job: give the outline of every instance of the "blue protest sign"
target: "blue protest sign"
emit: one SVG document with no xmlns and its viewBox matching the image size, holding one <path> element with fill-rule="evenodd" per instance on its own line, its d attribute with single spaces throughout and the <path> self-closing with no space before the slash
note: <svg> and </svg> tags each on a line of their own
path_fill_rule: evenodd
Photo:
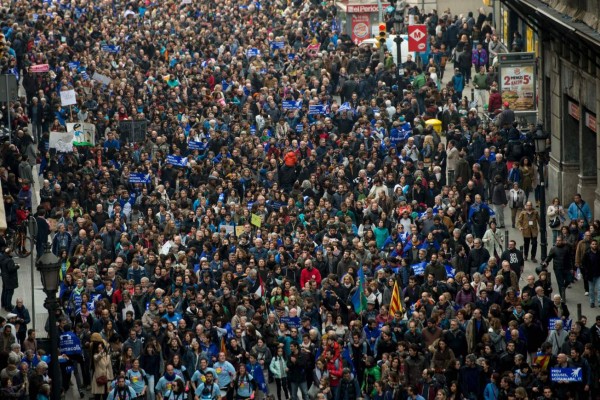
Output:
<svg viewBox="0 0 600 400">
<path fill-rule="evenodd" d="M 72 332 L 66 332 L 60 336 L 59 349 L 60 354 L 73 355 L 78 355 L 82 354 L 82 349 L 80 341 L 78 337 Z"/>
<path fill-rule="evenodd" d="M 456 271 L 451 264 L 446 264 L 445 267 L 447 273 L 447 277 L 450 278 L 454 278 L 456 273 Z"/>
<path fill-rule="evenodd" d="M 300 110 L 302 107 L 302 100 L 295 101 L 293 100 L 286 100 L 282 102 L 283 111 L 284 110 Z"/>
<path fill-rule="evenodd" d="M 296 125 L 296 132 L 302 132 L 304 129 L 304 125 L 301 123 L 300 123 Z"/>
<path fill-rule="evenodd" d="M 101 49 L 106 52 L 115 54 L 120 52 L 120 46 L 112 45 L 106 45 L 106 44 L 101 46 Z"/>
<path fill-rule="evenodd" d="M 309 108 L 309 115 L 315 115 L 324 114 L 326 113 L 326 109 L 325 105 L 319 104 L 315 105 L 310 105 Z"/>
<path fill-rule="evenodd" d="M 174 166 L 185 167 L 187 166 L 187 158 L 173 155 L 168 155 L 166 161 L 168 163 L 170 163 L 174 165 Z"/>
<path fill-rule="evenodd" d="M 582 368 L 550 368 L 551 381 L 556 382 L 562 382 L 560 381 L 569 382 L 581 382 L 583 377 L 582 376 Z"/>
<path fill-rule="evenodd" d="M 568 319 L 563 321 L 563 328 L 566 332 L 571 330 L 572 323 L 572 319 Z M 549 319 L 548 328 L 550 330 L 554 330 L 556 321 L 558 321 L 562 319 L 560 318 L 551 318 Z"/>
<path fill-rule="evenodd" d="M 189 141 L 188 144 L 188 148 L 191 150 L 204 150 L 206 146 L 204 142 L 196 141 Z"/>
<path fill-rule="evenodd" d="M 276 41 L 271 43 L 271 49 L 275 50 L 276 49 L 283 49 L 285 45 L 283 41 Z"/>
<path fill-rule="evenodd" d="M 422 263 L 418 263 L 411 266 L 415 275 L 424 275 L 425 268 L 426 264 L 425 262 L 420 262 Z"/>
<path fill-rule="evenodd" d="M 68 67 L 71 69 L 77 69 L 80 65 L 81 64 L 80 61 L 72 61 L 68 63 Z"/>
<path fill-rule="evenodd" d="M 250 133 L 253 135 L 257 134 L 256 133 L 256 128 L 253 124 L 250 128 Z"/>
<path fill-rule="evenodd" d="M 151 178 L 149 174 L 139 173 L 131 173 L 129 178 L 129 182 L 132 183 L 141 183 L 145 184 L 151 182 Z"/>
<path fill-rule="evenodd" d="M 287 56 L 290 61 L 294 60 L 295 56 L 295 54 L 288 54 Z"/>
<path fill-rule="evenodd" d="M 260 51 L 259 50 L 255 48 L 250 48 L 252 49 L 248 49 L 246 54 L 248 58 L 254 57 L 260 55 Z"/>
<path fill-rule="evenodd" d="M 280 320 L 280 322 L 285 323 L 287 323 L 290 328 L 299 328 L 301 325 L 301 319 L 298 317 L 281 317 Z"/>
</svg>

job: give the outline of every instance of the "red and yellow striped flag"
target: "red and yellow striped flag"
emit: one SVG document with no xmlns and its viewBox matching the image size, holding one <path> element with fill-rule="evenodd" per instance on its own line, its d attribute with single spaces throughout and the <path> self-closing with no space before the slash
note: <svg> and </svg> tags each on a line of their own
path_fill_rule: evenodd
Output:
<svg viewBox="0 0 600 400">
<path fill-rule="evenodd" d="M 396 311 L 398 311 L 404 314 L 399 287 L 397 281 L 395 281 L 392 296 L 391 298 L 389 312 L 391 317 L 395 316 Z"/>
<path fill-rule="evenodd" d="M 220 352 L 223 352 L 226 356 L 227 354 L 227 350 L 226 346 L 225 337 L 223 337 L 225 336 L 221 337 Z"/>
</svg>

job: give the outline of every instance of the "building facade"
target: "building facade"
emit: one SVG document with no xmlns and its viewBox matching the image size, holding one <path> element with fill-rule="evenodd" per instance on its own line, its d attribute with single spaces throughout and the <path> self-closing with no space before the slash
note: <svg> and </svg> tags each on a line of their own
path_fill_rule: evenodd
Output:
<svg viewBox="0 0 600 400">
<path fill-rule="evenodd" d="M 600 216 L 600 183 L 599 164 L 600 142 L 597 138 L 598 130 L 596 119 L 600 109 L 600 0 L 501 0 L 497 17 L 498 28 L 508 46 L 515 31 L 520 31 L 527 44 L 537 55 L 538 99 L 538 119 L 551 134 L 552 146 L 548 168 L 548 192 L 551 199 L 557 196 L 564 205 L 571 204 L 573 193 L 580 193 L 593 211 L 595 217 Z"/>
</svg>

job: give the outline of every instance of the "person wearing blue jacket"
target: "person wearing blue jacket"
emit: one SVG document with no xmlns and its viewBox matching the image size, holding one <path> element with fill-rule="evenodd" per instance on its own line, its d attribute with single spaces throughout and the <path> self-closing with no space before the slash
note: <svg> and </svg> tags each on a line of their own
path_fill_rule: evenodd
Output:
<svg viewBox="0 0 600 400">
<path fill-rule="evenodd" d="M 568 209 L 568 215 L 570 220 L 574 220 L 583 219 L 585 229 L 589 228 L 590 222 L 592 219 L 592 214 L 589 205 L 582 199 L 581 194 L 578 193 L 574 195 L 573 201 L 570 205 Z"/>
<path fill-rule="evenodd" d="M 497 373 L 493 373 L 491 377 L 491 381 L 487 384 L 484 390 L 484 400 L 497 400 L 499 395 L 499 389 L 497 385 L 498 379 L 499 381 L 500 375 Z"/>
</svg>

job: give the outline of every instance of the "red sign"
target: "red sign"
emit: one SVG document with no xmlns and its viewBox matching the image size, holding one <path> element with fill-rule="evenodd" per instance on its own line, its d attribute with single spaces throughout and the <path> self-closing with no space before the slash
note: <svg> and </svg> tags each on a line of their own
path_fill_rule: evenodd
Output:
<svg viewBox="0 0 600 400">
<path fill-rule="evenodd" d="M 427 50 L 427 32 L 426 25 L 410 25 L 408 28 L 408 52 L 421 52 Z"/>
<path fill-rule="evenodd" d="M 30 66 L 30 72 L 33 73 L 41 73 L 48 72 L 49 70 L 49 65 L 47 64 L 41 64 L 37 65 L 34 65 Z"/>
<path fill-rule="evenodd" d="M 369 38 L 370 30 L 370 19 L 368 14 L 352 14 L 351 17 L 352 37 L 352 41 L 357 45 L 361 43 L 364 40 Z"/>
<path fill-rule="evenodd" d="M 588 128 L 594 132 L 597 132 L 596 117 L 588 112 L 586 112 L 585 117 L 585 124 Z"/>
<path fill-rule="evenodd" d="M 346 6 L 346 13 L 373 13 L 378 12 L 378 5 L 376 4 L 350 4 Z M 389 7 L 389 3 L 385 3 L 381 6 L 385 9 L 388 5 Z"/>
<path fill-rule="evenodd" d="M 580 109 L 578 104 L 571 101 L 568 101 L 568 105 L 569 115 L 579 121 L 580 119 Z"/>
</svg>

